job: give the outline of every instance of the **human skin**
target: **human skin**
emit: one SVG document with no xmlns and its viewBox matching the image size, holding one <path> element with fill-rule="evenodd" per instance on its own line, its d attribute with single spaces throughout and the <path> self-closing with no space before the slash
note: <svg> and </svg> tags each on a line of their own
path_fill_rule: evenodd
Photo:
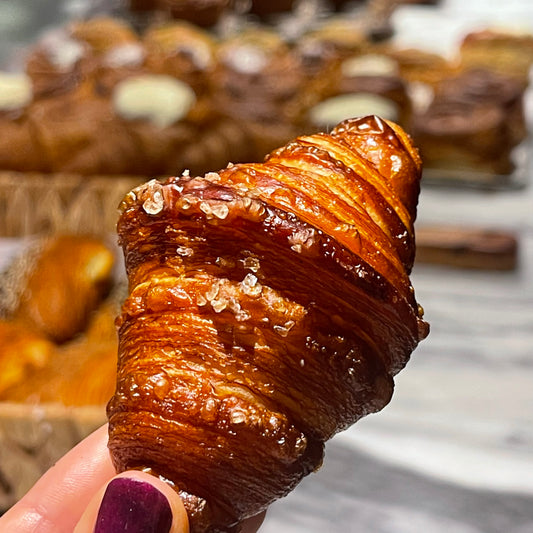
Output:
<svg viewBox="0 0 533 533">
<path fill-rule="evenodd" d="M 137 471 L 128 471 L 117 475 L 111 461 L 107 446 L 108 436 L 108 428 L 105 424 L 90 435 L 70 451 L 45 473 L 22 499 L 0 518 L 0 531 L 8 531 L 15 533 L 92 533 L 103 496 L 107 486 L 111 480 L 125 477 L 150 484 L 162 493 L 168 501 L 172 512 L 172 525 L 169 533 L 189 533 L 188 522 L 186 513 L 178 494 L 167 484 L 151 475 Z M 247 521 L 242 533 L 255 533 L 262 522 L 263 515 Z"/>
</svg>

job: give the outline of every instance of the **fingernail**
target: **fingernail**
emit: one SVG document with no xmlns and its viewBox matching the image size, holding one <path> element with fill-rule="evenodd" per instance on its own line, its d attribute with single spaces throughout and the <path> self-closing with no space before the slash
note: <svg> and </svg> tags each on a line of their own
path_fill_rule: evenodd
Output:
<svg viewBox="0 0 533 533">
<path fill-rule="evenodd" d="M 124 477 L 115 479 L 108 484 L 98 514 L 94 533 L 118 533 L 122 532 L 135 533 L 169 533 L 172 525 L 172 512 L 167 498 L 151 484 L 131 478 Z"/>
</svg>

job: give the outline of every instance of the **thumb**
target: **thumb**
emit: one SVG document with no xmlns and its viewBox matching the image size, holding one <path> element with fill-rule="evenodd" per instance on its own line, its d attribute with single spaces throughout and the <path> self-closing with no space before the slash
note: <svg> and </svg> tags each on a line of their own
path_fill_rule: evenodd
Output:
<svg viewBox="0 0 533 533">
<path fill-rule="evenodd" d="M 187 514 L 178 493 L 167 484 L 159 479 L 147 473 L 139 471 L 127 471 L 116 476 L 103 487 L 93 498 L 83 514 L 73 533 L 119 533 L 125 531 L 129 533 L 189 533 Z"/>
</svg>

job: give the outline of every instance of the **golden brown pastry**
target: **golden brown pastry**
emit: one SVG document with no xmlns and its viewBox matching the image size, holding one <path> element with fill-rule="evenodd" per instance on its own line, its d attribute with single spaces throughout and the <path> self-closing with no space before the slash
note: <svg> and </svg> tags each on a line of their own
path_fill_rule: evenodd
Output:
<svg viewBox="0 0 533 533">
<path fill-rule="evenodd" d="M 45 243 L 39 252 L 24 284 L 24 288 L 17 306 L 11 318 L 27 325 L 34 331 L 56 342 L 63 342 L 73 337 L 85 328 L 91 313 L 101 301 L 110 286 L 114 257 L 110 249 L 99 239 L 86 236 L 75 236 L 65 235 L 52 238 Z"/>
<path fill-rule="evenodd" d="M 51 346 L 51 351 L 45 359 L 41 354 L 43 348 L 31 336 L 27 337 L 23 346 L 24 351 L 12 343 L 7 345 L 5 366 L 12 375 L 20 368 L 21 362 L 29 358 L 19 357 L 16 348 L 23 354 L 28 353 L 30 344 L 34 353 L 40 355 L 39 364 L 30 368 L 27 360 L 23 375 L 19 370 L 19 381 L 10 380 L 10 386 L 3 389 L 0 384 L 0 398 L 5 401 L 16 402 L 26 402 L 57 403 L 67 406 L 82 406 L 86 405 L 103 406 L 107 403 L 114 391 L 118 340 L 114 322 L 120 307 L 114 299 L 108 299 L 94 311 L 89 318 L 87 330 L 75 339 L 60 346 L 54 345 L 45 339 L 39 342 L 46 342 L 45 347 Z M 0 321 L 0 336 L 2 333 L 2 325 Z M 13 360 L 19 364 L 13 364 Z"/>
<path fill-rule="evenodd" d="M 163 182 L 151 181 L 126 195 L 118 228 L 131 290 L 119 318 L 119 361 L 116 393 L 108 405 L 110 449 L 116 469 L 145 468 L 175 484 L 186 505 L 192 532 L 237 531 L 241 521 L 264 510 L 272 501 L 288 493 L 307 474 L 321 466 L 325 441 L 363 416 L 381 409 L 391 398 L 394 376 L 406 363 L 414 347 L 429 333 L 408 278 L 415 254 L 413 229 L 422 163 L 408 136 L 396 125 L 370 116 L 346 121 L 327 134 L 301 137 L 269 155 L 264 163 L 233 165 L 200 178 L 186 175 Z"/>
</svg>

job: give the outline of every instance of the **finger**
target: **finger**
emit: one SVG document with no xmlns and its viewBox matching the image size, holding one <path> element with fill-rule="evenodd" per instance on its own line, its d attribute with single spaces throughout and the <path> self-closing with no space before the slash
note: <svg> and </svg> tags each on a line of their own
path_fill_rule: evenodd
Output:
<svg viewBox="0 0 533 533">
<path fill-rule="evenodd" d="M 73 533 L 114 533 L 120 531 L 127 531 L 131 533 L 144 532 L 171 533 L 188 533 L 189 529 L 186 511 L 178 494 L 171 486 L 152 475 L 139 471 L 127 471 L 116 476 L 101 489 L 93 498 Z"/>
<path fill-rule="evenodd" d="M 107 447 L 108 436 L 107 425 L 101 427 L 75 447 L 45 473 L 28 493 L 0 519 L 0 531 L 12 531 L 18 533 L 71 533 L 94 494 L 104 483 L 113 477 L 115 473 Z"/>
</svg>

